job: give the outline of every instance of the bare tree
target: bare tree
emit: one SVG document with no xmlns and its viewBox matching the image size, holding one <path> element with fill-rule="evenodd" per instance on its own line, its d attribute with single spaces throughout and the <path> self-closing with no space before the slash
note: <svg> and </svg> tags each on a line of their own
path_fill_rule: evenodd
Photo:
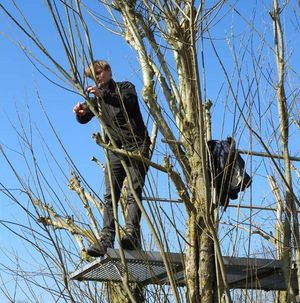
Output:
<svg viewBox="0 0 300 303">
<path fill-rule="evenodd" d="M 295 195 L 293 188 L 291 170 L 291 165 L 289 147 L 289 115 L 286 92 L 285 91 L 285 82 L 286 67 L 285 48 L 283 40 L 283 33 L 280 15 L 283 8 L 280 8 L 277 0 L 273 0 L 273 9 L 270 14 L 273 21 L 274 32 L 275 52 L 278 75 L 278 81 L 276 87 L 276 91 L 278 106 L 280 134 L 282 145 L 282 151 L 284 159 L 285 202 L 284 207 L 284 211 L 285 217 L 283 223 L 283 232 L 282 239 L 283 243 L 281 251 L 281 257 L 284 261 L 284 274 L 287 287 L 287 293 L 282 295 L 279 300 L 282 302 L 296 302 L 296 296 L 295 289 L 292 285 L 292 278 L 291 274 L 292 262 L 292 255 L 294 253 L 297 266 L 299 269 L 299 224 L 297 206 L 297 201 L 299 203 Z M 298 286 L 300 279 L 300 275 L 298 275 Z M 279 208 L 283 206 L 280 206 L 281 200 L 279 203 Z M 294 246 L 294 252 L 292 248 Z"/>
<path fill-rule="evenodd" d="M 46 2 L 68 63 L 68 69 L 55 58 L 41 41 L 15 1 L 15 12 L 10 12 L 7 6 L 0 4 L 0 8 L 46 57 L 42 59 L 18 42 L 24 52 L 33 62 L 80 94 L 105 130 L 101 114 L 95 110 L 91 101 L 85 93 L 86 80 L 83 75 L 82 68 L 94 59 L 93 46 L 89 29 L 90 17 L 102 26 L 121 36 L 136 52 L 143 82 L 142 99 L 154 122 L 153 135 L 153 151 L 155 147 L 157 130 L 162 137 L 171 154 L 158 162 L 146 159 L 139 154 L 129 153 L 112 145 L 105 144 L 97 132 L 93 137 L 96 143 L 106 149 L 143 161 L 170 179 L 179 199 L 184 203 L 186 214 L 185 272 L 186 298 L 178 287 L 167 254 L 169 247 L 163 221 L 154 222 L 141 201 L 135 197 L 155 243 L 164 260 L 173 299 L 169 299 L 163 288 L 157 289 L 154 296 L 154 301 L 163 295 L 165 300 L 177 302 L 219 302 L 225 298 L 226 302 L 232 302 L 222 257 L 224 250 L 221 239 L 220 222 L 229 228 L 224 232 L 234 243 L 229 252 L 236 254 L 238 231 L 243 229 L 248 236 L 245 244 L 247 255 L 251 255 L 251 240 L 254 235 L 259 235 L 270 244 L 272 237 L 264 230 L 263 223 L 255 223 L 253 210 L 242 219 L 238 210 L 235 224 L 221 221 L 225 215 L 221 212 L 216 198 L 210 173 L 207 140 L 211 139 L 214 126 L 211 122 L 210 109 L 219 110 L 217 105 L 208 103 L 207 88 L 206 48 L 213 54 L 224 77 L 225 104 L 221 104 L 226 122 L 226 115 L 232 115 L 232 135 L 239 141 L 250 141 L 247 147 L 259 146 L 271 160 L 266 165 L 280 177 L 280 186 L 284 187 L 284 200 L 280 196 L 279 188 L 271 177 L 272 190 L 278 202 L 278 227 L 284 212 L 283 235 L 277 237 L 279 256 L 285 260 L 285 276 L 288 292 L 281 296 L 287 301 L 295 302 L 297 293 L 291 284 L 292 259 L 294 255 L 299 266 L 298 198 L 293 188 L 289 147 L 289 136 L 290 118 L 298 109 L 294 99 L 289 104 L 285 88 L 287 71 L 280 15 L 290 7 L 288 3 L 282 8 L 274 1 L 271 15 L 274 27 L 275 46 L 257 29 L 254 21 L 243 17 L 231 1 L 125 1 L 97 1 L 99 11 L 81 1 L 47 1 Z M 73 219 L 73 214 L 60 215 L 45 198 L 47 179 L 40 170 L 30 138 L 24 130 L 19 136 L 29 151 L 33 162 L 30 171 L 36 183 L 36 192 L 22 179 L 16 167 L 10 161 L 4 148 L 0 149 L 17 177 L 34 210 L 27 213 L 43 230 L 54 249 L 56 257 L 47 254 L 46 263 L 51 270 L 51 262 L 57 263 L 62 273 L 62 285 L 57 285 L 64 300 L 75 302 L 85 297 L 85 302 L 97 302 L 101 300 L 129 302 L 140 302 L 144 290 L 131 286 L 126 272 L 121 285 L 110 285 L 111 297 L 105 298 L 94 293 L 97 287 L 86 283 L 85 288 L 74 288 L 66 278 L 70 267 L 66 268 L 66 264 L 76 264 L 80 258 L 73 257 L 70 251 L 63 252 L 61 230 L 67 230 L 72 236 L 69 241 L 75 240 L 82 253 L 82 260 L 87 259 L 84 241 L 91 242 L 99 235 L 98 217 L 101 212 L 101 202 L 92 192 L 69 158 L 74 174 L 69 183 L 69 188 L 75 191 L 85 210 L 89 228 Z M 233 31 L 227 38 L 228 48 L 232 57 L 232 66 L 228 69 L 213 37 L 215 28 L 229 12 L 238 15 L 248 27 L 250 34 L 240 37 L 238 48 L 235 44 L 236 38 Z M 273 108 L 268 117 L 269 110 L 273 105 L 272 101 L 262 105 L 262 88 L 271 96 L 277 95 L 279 123 L 275 122 Z M 271 151 L 277 138 L 281 138 L 284 167 L 277 163 Z M 278 78 L 275 85 L 272 75 L 274 70 L 263 56 L 265 47 L 273 54 L 277 64 Z M 31 244 L 40 247 L 40 240 L 35 228 L 31 228 L 33 240 Z M 117 241 L 120 241 L 120 228 L 115 200 L 114 205 L 117 228 Z M 264 119 L 272 126 L 269 136 L 264 134 Z M 298 98 L 298 89 L 289 88 L 291 99 Z M 240 295 L 240 299 L 255 296 L 246 292 Z M 253 43 L 258 40 L 261 47 L 253 51 Z M 4 192 L 17 202 L 17 198 L 4 188 Z M 128 185 L 132 188 L 131 175 L 127 174 Z M 48 251 L 46 246 L 41 252 L 43 257 Z M 263 163 L 259 163 L 252 171 L 258 170 Z M 242 225 L 244 221 L 249 221 L 249 228 Z M 251 58 L 248 62 L 245 58 L 249 52 Z M 126 266 L 126 260 L 122 254 L 122 261 Z M 23 158 L 28 158 L 23 149 Z M 297 117 L 294 124 L 299 126 Z M 122 165 L 127 170 L 125 160 Z M 232 234 L 233 226 L 236 234 Z M 156 211 L 153 205 L 152 212 Z"/>
</svg>

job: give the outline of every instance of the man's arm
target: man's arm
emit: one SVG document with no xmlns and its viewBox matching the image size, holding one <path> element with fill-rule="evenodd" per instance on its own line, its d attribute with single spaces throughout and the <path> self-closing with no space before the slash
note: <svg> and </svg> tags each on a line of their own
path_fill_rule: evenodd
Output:
<svg viewBox="0 0 300 303">
<path fill-rule="evenodd" d="M 127 111 L 131 111 L 135 108 L 138 103 L 137 94 L 135 88 L 133 84 L 127 81 L 126 82 L 122 82 L 117 85 L 116 91 L 112 92 L 107 88 L 103 88 L 91 87 L 89 90 L 90 93 L 92 93 L 100 98 L 107 104 L 118 107 L 123 103 Z"/>
<path fill-rule="evenodd" d="M 94 116 L 94 114 L 90 111 L 85 102 L 83 103 L 77 103 L 73 108 L 73 112 L 76 113 L 76 118 L 79 123 L 84 124 L 89 122 Z"/>
<path fill-rule="evenodd" d="M 104 93 L 102 97 L 105 103 L 109 104 L 113 106 L 118 106 L 123 103 L 127 111 L 131 109 L 133 109 L 137 102 L 137 94 L 135 88 L 133 84 L 129 82 L 121 82 L 117 87 L 116 91 L 114 92 L 109 92 L 107 89 Z"/>
</svg>

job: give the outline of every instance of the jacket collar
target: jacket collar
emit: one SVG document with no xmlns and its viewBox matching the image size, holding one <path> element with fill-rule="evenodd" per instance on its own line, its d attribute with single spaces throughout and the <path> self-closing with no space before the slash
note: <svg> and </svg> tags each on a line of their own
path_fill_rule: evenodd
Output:
<svg viewBox="0 0 300 303">
<path fill-rule="evenodd" d="M 114 91 L 116 87 L 116 82 L 112 79 L 111 78 L 108 84 L 108 87 L 106 87 L 110 90 L 108 91 Z"/>
</svg>

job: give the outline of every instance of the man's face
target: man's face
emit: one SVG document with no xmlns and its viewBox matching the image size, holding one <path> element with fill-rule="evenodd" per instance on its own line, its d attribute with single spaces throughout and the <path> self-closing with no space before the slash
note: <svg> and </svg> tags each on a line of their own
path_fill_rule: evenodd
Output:
<svg viewBox="0 0 300 303">
<path fill-rule="evenodd" d="M 99 87 L 105 87 L 107 85 L 111 78 L 111 71 L 108 69 L 104 70 L 99 68 L 96 68 L 95 70 L 96 76 L 96 80 L 98 88 Z"/>
</svg>

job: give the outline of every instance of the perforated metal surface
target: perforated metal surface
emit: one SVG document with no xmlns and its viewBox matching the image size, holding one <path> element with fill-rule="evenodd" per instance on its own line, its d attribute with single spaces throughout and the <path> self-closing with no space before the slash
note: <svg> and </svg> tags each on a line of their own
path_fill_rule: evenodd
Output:
<svg viewBox="0 0 300 303">
<path fill-rule="evenodd" d="M 129 282 L 133 283 L 137 282 L 143 284 L 160 284 L 163 278 L 167 277 L 166 269 L 162 258 L 160 254 L 156 252 L 123 251 L 125 252 L 126 265 L 122 264 L 119 250 L 109 249 L 107 254 L 103 258 L 99 258 L 76 271 L 70 275 L 70 279 L 81 280 L 106 281 L 120 282 L 125 273 L 125 269 L 127 265 Z M 182 270 L 182 262 L 179 254 L 169 254 L 167 255 L 172 265 L 172 272 L 178 272 Z"/>
<path fill-rule="evenodd" d="M 283 261 L 267 259 L 243 258 L 222 257 L 227 275 L 227 281 L 230 288 L 254 289 L 269 290 L 285 290 L 285 285 L 282 269 Z M 128 276 L 130 284 L 137 282 L 144 285 L 153 284 L 169 284 L 165 266 L 161 256 L 158 252 L 147 252 L 125 251 L 125 257 L 128 269 Z M 81 280 L 107 281 L 120 282 L 125 272 L 125 268 L 121 261 L 119 250 L 109 249 L 106 256 L 86 265 L 70 275 L 70 279 Z M 182 255 L 173 253 L 168 255 L 169 260 L 172 265 L 172 270 L 175 275 L 178 286 L 185 286 L 183 271 Z M 296 275 L 296 268 L 292 269 L 292 283 L 295 288 L 297 284 Z"/>
</svg>

